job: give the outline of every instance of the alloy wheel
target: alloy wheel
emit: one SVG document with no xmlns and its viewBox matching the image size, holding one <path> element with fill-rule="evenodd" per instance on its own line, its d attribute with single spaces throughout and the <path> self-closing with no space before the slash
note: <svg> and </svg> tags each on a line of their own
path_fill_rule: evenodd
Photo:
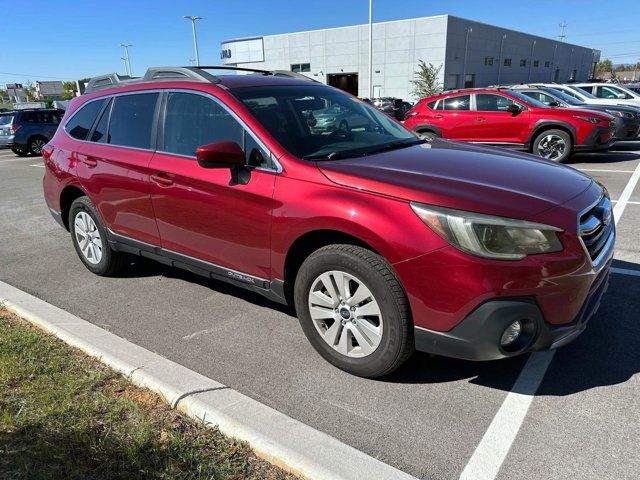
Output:
<svg viewBox="0 0 640 480">
<path fill-rule="evenodd" d="M 42 150 L 45 144 L 45 141 L 41 139 L 33 139 L 31 143 L 31 151 L 33 154 L 40 155 L 42 154 Z"/>
<path fill-rule="evenodd" d="M 84 258 L 92 265 L 96 265 L 101 261 L 103 254 L 103 246 L 101 236 L 96 224 L 91 216 L 86 211 L 79 211 L 76 215 L 74 221 L 74 232 L 76 240 Z"/>
<path fill-rule="evenodd" d="M 562 157 L 566 153 L 567 146 L 563 138 L 554 134 L 550 134 L 543 137 L 538 144 L 538 155 L 539 155 L 550 160 L 556 160 Z"/>
<path fill-rule="evenodd" d="M 323 340 L 336 351 L 348 357 L 357 358 L 365 357 L 373 353 L 381 343 L 383 330 L 383 320 L 381 310 L 375 298 L 369 288 L 359 279 L 352 275 L 342 271 L 335 270 L 322 273 L 313 281 L 308 297 L 308 304 L 313 324 Z"/>
</svg>

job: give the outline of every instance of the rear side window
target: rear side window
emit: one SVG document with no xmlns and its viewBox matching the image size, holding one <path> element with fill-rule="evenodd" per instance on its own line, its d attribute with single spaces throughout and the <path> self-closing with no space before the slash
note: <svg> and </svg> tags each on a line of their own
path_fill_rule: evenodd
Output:
<svg viewBox="0 0 640 480">
<path fill-rule="evenodd" d="M 148 149 L 151 147 L 151 135 L 153 124 L 155 109 L 158 97 L 157 93 L 140 94 L 119 96 L 114 98 L 114 103 L 109 124 L 109 144 L 121 146 Z"/>
<path fill-rule="evenodd" d="M 434 110 L 437 102 L 437 99 L 426 104 L 430 110 L 431 109 Z"/>
<path fill-rule="evenodd" d="M 470 95 L 465 95 L 461 96 L 451 97 L 444 99 L 444 110 L 453 110 L 466 111 L 470 110 Z"/>
<path fill-rule="evenodd" d="M 200 95 L 184 93 L 170 93 L 167 101 L 163 140 L 164 144 L 163 150 L 167 152 L 190 156 L 194 156 L 197 147 L 210 143 L 225 141 L 233 141 L 243 146 L 243 128 L 227 111 L 214 101 Z M 253 163 L 261 163 L 260 159 L 253 159 Z"/>
<path fill-rule="evenodd" d="M 112 100 L 109 98 L 109 102 L 104 110 L 91 136 L 90 141 L 100 143 L 107 143 L 107 131 L 110 111 L 111 109 L 111 104 Z"/>
<path fill-rule="evenodd" d="M 81 140 L 85 140 L 95 121 L 97 116 L 101 109 L 104 103 L 104 99 L 94 101 L 90 102 L 81 107 L 67 122 L 64 128 L 71 137 Z"/>
<path fill-rule="evenodd" d="M 590 93 L 593 93 L 593 86 L 587 85 L 586 85 L 578 87 Z"/>
</svg>

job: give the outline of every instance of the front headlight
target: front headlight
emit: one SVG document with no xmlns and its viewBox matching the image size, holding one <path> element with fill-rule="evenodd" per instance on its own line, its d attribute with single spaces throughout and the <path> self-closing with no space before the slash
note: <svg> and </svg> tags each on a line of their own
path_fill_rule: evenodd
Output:
<svg viewBox="0 0 640 480">
<path fill-rule="evenodd" d="M 612 115 L 620 117 L 623 117 L 623 113 L 619 111 L 610 110 L 606 110 L 606 112 Z"/>
<path fill-rule="evenodd" d="M 519 260 L 529 255 L 562 251 L 563 247 L 557 235 L 562 229 L 542 224 L 475 213 L 433 206 L 412 202 L 411 207 L 418 216 L 436 233 L 453 246 L 467 253 L 484 258 L 507 260 Z"/>
<path fill-rule="evenodd" d="M 597 124 L 604 120 L 594 117 L 585 116 L 575 115 L 574 118 L 589 122 L 593 124 Z"/>
</svg>

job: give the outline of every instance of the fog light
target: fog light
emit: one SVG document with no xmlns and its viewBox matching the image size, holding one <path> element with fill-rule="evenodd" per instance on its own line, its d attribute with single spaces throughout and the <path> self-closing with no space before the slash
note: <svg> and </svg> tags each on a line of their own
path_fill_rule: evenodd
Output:
<svg viewBox="0 0 640 480">
<path fill-rule="evenodd" d="M 509 325 L 504 331 L 502 335 L 500 340 L 500 344 L 504 347 L 510 345 L 516 341 L 520 335 L 522 331 L 522 325 L 520 321 L 516 320 Z"/>
</svg>

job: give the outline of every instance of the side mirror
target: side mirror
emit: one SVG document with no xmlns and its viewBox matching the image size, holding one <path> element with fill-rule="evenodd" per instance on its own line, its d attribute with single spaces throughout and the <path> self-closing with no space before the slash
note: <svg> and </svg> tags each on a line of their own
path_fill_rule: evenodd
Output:
<svg viewBox="0 0 640 480">
<path fill-rule="evenodd" d="M 510 104 L 507 108 L 507 110 L 515 116 L 521 112 L 521 108 L 516 104 Z"/>
<path fill-rule="evenodd" d="M 622 93 L 623 94 L 618 94 L 617 97 L 619 99 L 626 99 L 627 97 L 626 95 Z"/>
<path fill-rule="evenodd" d="M 548 103 L 548 106 L 553 107 L 553 108 L 560 107 L 560 104 L 556 101 L 552 101 Z"/>
<path fill-rule="evenodd" d="M 245 165 L 245 158 L 243 150 L 236 142 L 230 141 L 223 141 L 202 145 L 196 149 L 196 158 L 200 166 L 204 168 L 227 168 L 236 169 Z"/>
</svg>

